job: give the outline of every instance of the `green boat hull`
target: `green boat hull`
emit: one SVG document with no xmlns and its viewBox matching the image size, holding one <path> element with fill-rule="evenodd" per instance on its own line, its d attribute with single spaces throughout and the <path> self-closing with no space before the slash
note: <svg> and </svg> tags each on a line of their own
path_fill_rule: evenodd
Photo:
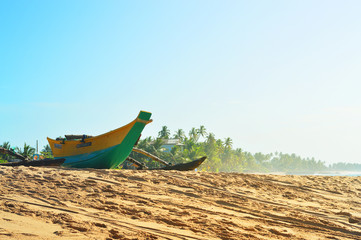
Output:
<svg viewBox="0 0 361 240">
<path fill-rule="evenodd" d="M 55 159 L 66 158 L 62 166 L 66 167 L 79 168 L 86 168 L 109 169 L 113 169 L 117 167 L 124 162 L 131 152 L 140 135 L 151 116 L 151 113 L 145 112 L 141 112 L 138 117 L 139 121 L 135 123 L 121 143 L 117 145 L 101 150 L 83 154 L 55 158 Z"/>
</svg>

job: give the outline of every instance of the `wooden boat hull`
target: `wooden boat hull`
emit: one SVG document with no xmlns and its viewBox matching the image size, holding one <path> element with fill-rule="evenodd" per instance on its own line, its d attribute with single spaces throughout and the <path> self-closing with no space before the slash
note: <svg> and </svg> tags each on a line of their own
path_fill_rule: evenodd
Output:
<svg viewBox="0 0 361 240">
<path fill-rule="evenodd" d="M 40 160 L 26 161 L 12 162 L 4 163 L 0 164 L 0 166 L 38 166 L 59 166 L 64 163 L 65 159 L 61 158 L 57 159 L 44 159 Z"/>
<path fill-rule="evenodd" d="M 169 166 L 167 166 L 160 168 L 148 169 L 151 170 L 169 170 L 186 171 L 190 171 L 194 170 L 198 167 L 205 161 L 207 157 L 204 157 L 200 158 L 191 162 L 178 164 Z"/>
<path fill-rule="evenodd" d="M 150 123 L 151 113 L 147 112 L 141 111 L 136 119 L 130 123 L 122 127 L 101 135 L 76 141 L 59 140 L 55 140 L 48 138 L 48 141 L 53 153 L 55 159 L 64 158 L 65 160 L 62 166 L 80 168 L 89 168 L 110 169 L 115 168 L 120 164 L 124 162 L 132 150 L 146 124 Z"/>
<path fill-rule="evenodd" d="M 135 166 L 137 170 L 169 170 L 186 171 L 190 171 L 194 170 L 200 166 L 206 159 L 207 157 L 205 156 L 203 157 L 190 162 L 173 165 L 168 164 L 167 166 L 159 168 L 150 168 L 152 169 L 147 168 L 144 164 L 128 156 L 126 160 L 130 162 Z M 153 155 L 144 151 L 142 151 L 143 154 L 143 152 L 148 154 L 153 157 Z M 141 152 L 140 151 L 136 151 L 139 152 Z"/>
</svg>

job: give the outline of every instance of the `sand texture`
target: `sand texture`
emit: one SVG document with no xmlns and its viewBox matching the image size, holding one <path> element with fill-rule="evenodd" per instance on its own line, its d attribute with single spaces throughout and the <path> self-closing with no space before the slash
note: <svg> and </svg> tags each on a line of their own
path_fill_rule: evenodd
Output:
<svg viewBox="0 0 361 240">
<path fill-rule="evenodd" d="M 160 171 L 105 170 L 24 167 L 0 167 L 0 239 L 192 239 L 196 240 L 223 239 L 361 239 L 361 177 L 293 176 L 220 173 Z"/>
</svg>

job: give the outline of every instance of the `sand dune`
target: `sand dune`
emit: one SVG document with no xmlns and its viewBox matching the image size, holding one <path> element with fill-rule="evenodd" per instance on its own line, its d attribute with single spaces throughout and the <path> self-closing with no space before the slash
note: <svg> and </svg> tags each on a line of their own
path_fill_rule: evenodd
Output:
<svg viewBox="0 0 361 240">
<path fill-rule="evenodd" d="M 79 170 L 59 168 L 11 167 L 0 167 L 0 239 L 200 239 L 357 239 L 361 239 L 361 177 L 293 176 L 259 175 L 228 173 L 158 171 L 108 170 Z"/>
</svg>

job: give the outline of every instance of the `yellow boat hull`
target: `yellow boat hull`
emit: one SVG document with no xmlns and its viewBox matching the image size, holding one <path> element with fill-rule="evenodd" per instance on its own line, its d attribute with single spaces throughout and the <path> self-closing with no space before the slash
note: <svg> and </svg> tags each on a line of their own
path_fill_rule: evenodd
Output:
<svg viewBox="0 0 361 240">
<path fill-rule="evenodd" d="M 68 167 L 87 168 L 115 168 L 127 158 L 132 150 L 146 124 L 150 123 L 151 113 L 143 111 L 141 111 L 136 119 L 128 124 L 122 127 L 98 136 L 93 137 L 82 140 L 56 140 L 47 138 L 55 159 L 61 158 L 65 158 L 65 162 L 61 165 Z"/>
</svg>

